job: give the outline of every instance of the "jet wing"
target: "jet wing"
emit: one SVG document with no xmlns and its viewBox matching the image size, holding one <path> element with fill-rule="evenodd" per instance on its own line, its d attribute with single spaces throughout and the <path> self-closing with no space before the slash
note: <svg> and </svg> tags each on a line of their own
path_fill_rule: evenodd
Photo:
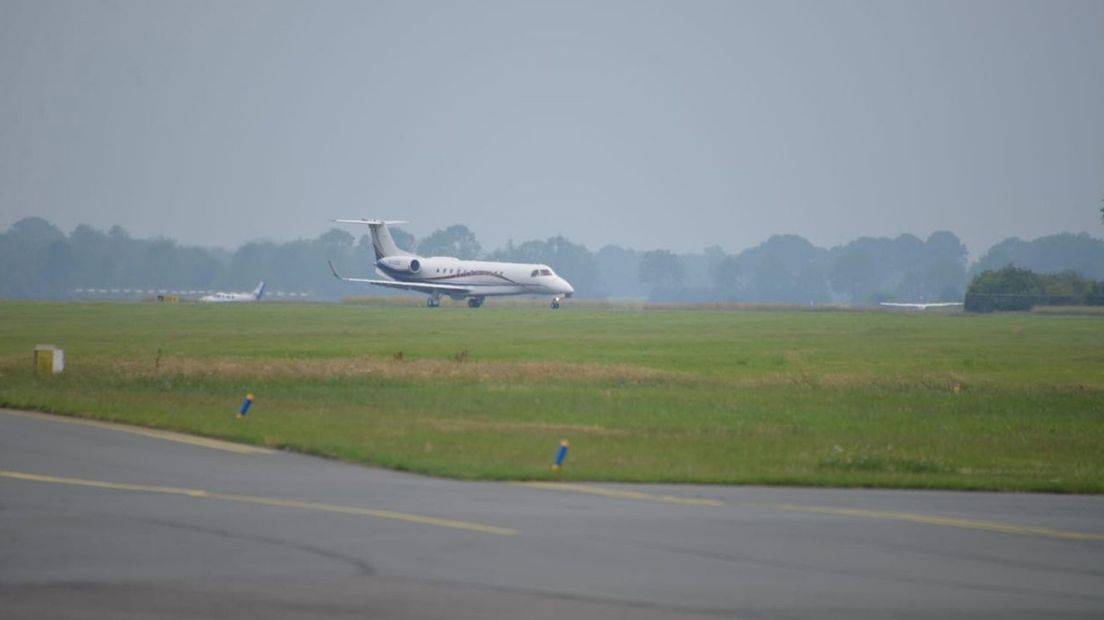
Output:
<svg viewBox="0 0 1104 620">
<path fill-rule="evenodd" d="M 923 310 L 929 308 L 960 306 L 964 304 L 961 302 L 944 302 L 922 303 L 908 303 L 882 302 L 880 305 L 888 307 L 910 308 Z"/>
<path fill-rule="evenodd" d="M 342 278 L 348 281 L 353 281 L 393 288 L 411 290 L 427 294 L 440 293 L 448 295 L 464 294 L 468 294 L 473 290 L 469 287 L 439 284 L 405 282 L 389 280 L 352 279 L 346 278 Z"/>
<path fill-rule="evenodd" d="M 366 279 L 345 277 L 339 274 L 331 261 L 329 263 L 332 272 L 335 277 L 344 281 L 370 284 L 398 289 L 411 290 L 427 294 L 438 293 L 449 295 L 464 294 L 471 294 L 471 287 L 443 284 L 411 282 L 405 282 L 393 280 Z"/>
</svg>

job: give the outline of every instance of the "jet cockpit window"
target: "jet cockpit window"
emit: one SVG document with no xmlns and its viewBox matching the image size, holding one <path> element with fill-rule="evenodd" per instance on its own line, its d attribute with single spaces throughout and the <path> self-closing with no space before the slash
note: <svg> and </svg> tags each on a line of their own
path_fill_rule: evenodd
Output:
<svg viewBox="0 0 1104 620">
<path fill-rule="evenodd" d="M 533 270 L 531 273 L 531 277 L 536 277 L 539 275 L 539 271 L 541 270 Z"/>
<path fill-rule="evenodd" d="M 539 271 L 541 276 L 550 276 L 554 275 L 550 269 L 540 269 Z"/>
</svg>

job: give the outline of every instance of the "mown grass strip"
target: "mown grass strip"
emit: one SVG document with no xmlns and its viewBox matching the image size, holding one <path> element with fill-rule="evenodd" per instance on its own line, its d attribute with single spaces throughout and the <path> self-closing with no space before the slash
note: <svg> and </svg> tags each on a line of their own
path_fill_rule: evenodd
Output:
<svg viewBox="0 0 1104 620">
<path fill-rule="evenodd" d="M 286 304 L 233 306 L 29 303 L 0 303 L 0 388 L 0 405 L 73 414 L 438 475 L 493 480 L 742 483 L 1104 493 L 1104 331 L 1099 318 L 1024 314 L 984 316 L 859 313 L 568 310 L 557 314 L 542 308 L 425 309 Z M 38 342 L 65 347 L 68 370 L 58 377 L 35 377 L 29 353 Z M 554 478 L 547 467 L 560 440 L 570 438 L 573 450 L 563 471 Z M 247 391 L 257 395 L 248 419 L 236 420 L 234 415 Z"/>
</svg>

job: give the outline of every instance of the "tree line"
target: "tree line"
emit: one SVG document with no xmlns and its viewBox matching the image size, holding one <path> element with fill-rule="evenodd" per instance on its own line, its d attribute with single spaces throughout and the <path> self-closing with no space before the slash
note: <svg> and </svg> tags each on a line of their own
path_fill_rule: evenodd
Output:
<svg viewBox="0 0 1104 620">
<path fill-rule="evenodd" d="M 806 304 L 834 303 L 875 304 L 881 301 L 962 301 L 969 277 L 1011 264 L 1048 273 L 1071 271 L 1091 279 L 1104 279 L 1104 241 L 1085 235 L 1059 234 L 1028 241 L 1009 239 L 995 245 L 971 265 L 966 246 L 951 232 L 937 232 L 924 239 L 906 233 L 895 238 L 864 237 L 833 248 L 822 248 L 797 235 L 778 235 L 733 255 L 715 246 L 696 253 L 677 253 L 664 249 L 641 251 L 609 244 L 595 252 L 562 236 L 513 243 L 487 251 L 472 231 L 460 223 L 436 231 L 419 240 L 399 227 L 391 229 L 398 246 L 420 254 L 548 264 L 573 284 L 580 298 L 631 298 L 678 302 L 722 301 Z M 68 298 L 78 289 L 248 290 L 264 279 L 272 290 L 301 292 L 322 300 L 362 294 L 386 294 L 385 289 L 352 287 L 334 279 L 325 263 L 330 259 L 342 270 L 357 276 L 372 274 L 375 258 L 370 237 L 333 228 L 315 238 L 283 242 L 251 241 L 232 251 L 179 244 L 168 238 L 139 239 L 117 226 L 105 232 L 82 224 L 67 234 L 43 218 L 33 217 L 18 221 L 0 236 L 0 297 Z"/>
<path fill-rule="evenodd" d="M 1070 306 L 1075 305 L 1104 305 L 1104 282 L 1091 280 L 1071 271 L 1043 274 L 1009 264 L 1001 269 L 986 271 L 972 278 L 963 303 L 965 310 L 975 312 L 1012 311 L 1027 311 L 1035 306 L 1050 305 Z"/>
</svg>

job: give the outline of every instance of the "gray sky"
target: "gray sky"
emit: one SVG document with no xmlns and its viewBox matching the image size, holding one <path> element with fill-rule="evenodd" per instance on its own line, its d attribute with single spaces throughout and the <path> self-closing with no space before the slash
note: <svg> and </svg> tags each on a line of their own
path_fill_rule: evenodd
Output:
<svg viewBox="0 0 1104 620">
<path fill-rule="evenodd" d="M 736 252 L 778 233 L 796 233 L 827 247 L 864 235 L 928 234 L 944 228 L 960 235 L 975 256 L 1005 236 L 1033 237 L 1063 231 L 1104 234 L 1099 211 L 1104 193 L 1104 1 L 712 2 L 701 1 L 465 2 L 0 1 L 0 230 L 26 215 L 44 216 L 68 231 L 82 221 L 102 229 L 118 223 L 136 236 L 167 236 L 187 243 L 231 247 L 247 240 L 313 237 L 330 227 L 328 217 L 368 216 L 411 220 L 408 230 L 420 236 L 458 222 L 470 226 L 486 247 L 561 233 L 596 250 L 605 244 L 690 251 L 716 244 Z"/>
</svg>

